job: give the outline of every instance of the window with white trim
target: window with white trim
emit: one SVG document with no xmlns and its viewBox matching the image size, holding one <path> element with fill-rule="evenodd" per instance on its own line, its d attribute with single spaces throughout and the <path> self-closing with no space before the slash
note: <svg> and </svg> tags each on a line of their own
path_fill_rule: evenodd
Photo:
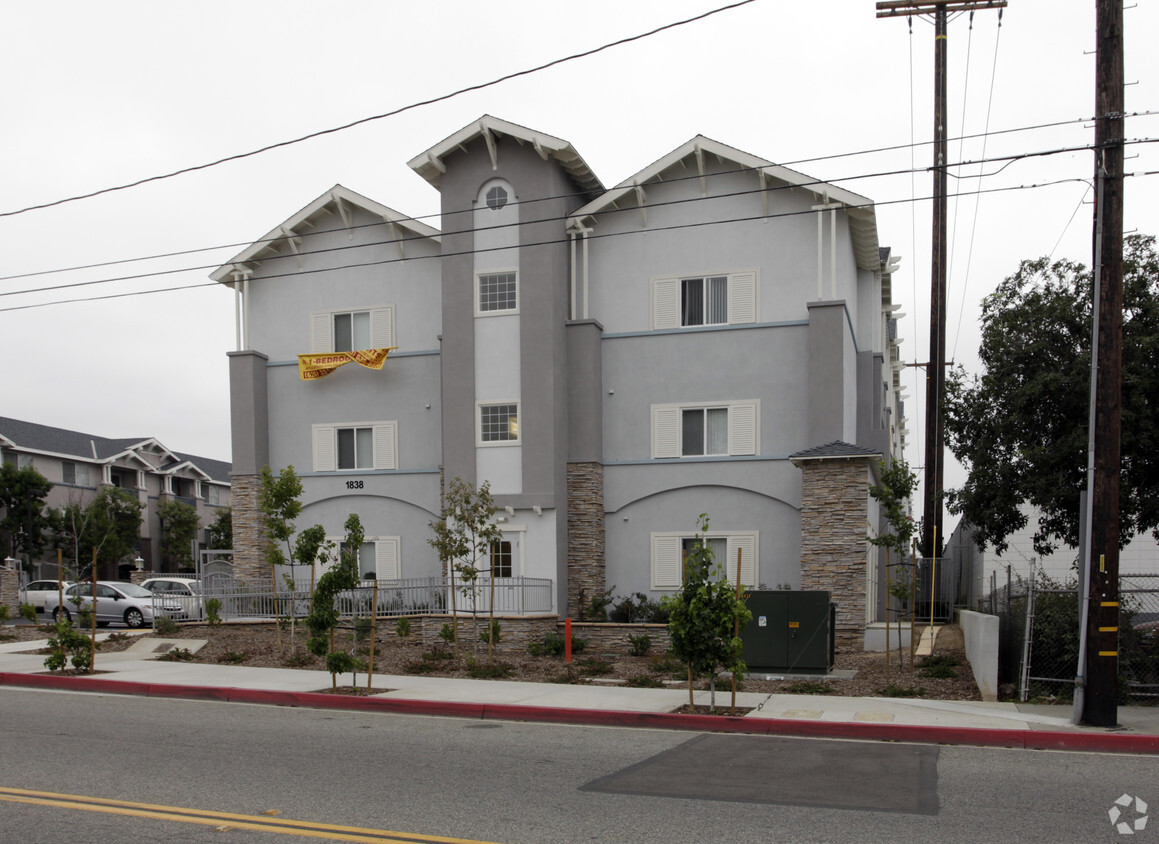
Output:
<svg viewBox="0 0 1159 844">
<path fill-rule="evenodd" d="M 512 541 L 508 539 L 492 541 L 489 548 L 490 568 L 491 577 L 512 577 L 514 572 L 513 565 L 513 548 Z"/>
<path fill-rule="evenodd" d="M 401 541 L 399 536 L 367 536 L 359 550 L 357 562 L 360 580 L 396 580 L 401 579 L 400 553 Z M 328 536 L 327 540 L 331 543 L 332 549 L 329 556 L 315 572 L 319 576 L 335 564 L 347 546 L 342 536 Z"/>
<path fill-rule="evenodd" d="M 714 566 L 719 566 L 729 582 L 735 584 L 738 552 L 741 560 L 741 581 L 744 586 L 755 588 L 759 582 L 758 564 L 759 532 L 755 531 L 710 532 L 704 536 L 704 541 L 713 553 Z M 678 590 L 683 582 L 683 559 L 695 544 L 696 536 L 677 532 L 660 532 L 651 534 L 651 585 L 654 590 Z"/>
<path fill-rule="evenodd" d="M 383 422 L 318 424 L 312 426 L 312 443 L 314 471 L 320 472 L 397 469 L 397 421 Z"/>
<path fill-rule="evenodd" d="M 222 505 L 222 488 L 214 484 L 205 484 L 206 494 L 206 500 L 209 505 L 218 506 Z"/>
<path fill-rule="evenodd" d="M 90 484 L 89 475 L 89 466 L 85 464 L 64 461 L 62 464 L 62 483 L 80 486 L 87 486 Z"/>
<path fill-rule="evenodd" d="M 477 313 L 492 315 L 497 314 L 516 313 L 518 309 L 518 288 L 517 271 L 482 273 L 477 276 Z"/>
<path fill-rule="evenodd" d="M 652 329 L 657 330 L 718 325 L 755 323 L 757 318 L 757 275 L 755 270 L 725 274 L 694 276 L 653 278 L 652 283 Z"/>
<path fill-rule="evenodd" d="M 759 454 L 759 400 L 750 400 L 715 403 L 664 404 L 652 406 L 652 458 L 657 459 L 710 456 L 743 456 Z"/>
<path fill-rule="evenodd" d="M 479 444 L 511 444 L 518 443 L 520 439 L 518 415 L 519 415 L 519 402 L 504 403 L 480 404 L 478 418 L 479 422 L 478 437 Z"/>
<path fill-rule="evenodd" d="M 310 315 L 310 353 L 354 351 L 376 348 L 388 348 L 394 346 L 394 305 L 386 305 L 366 309 L 335 311 L 315 312 Z"/>
</svg>

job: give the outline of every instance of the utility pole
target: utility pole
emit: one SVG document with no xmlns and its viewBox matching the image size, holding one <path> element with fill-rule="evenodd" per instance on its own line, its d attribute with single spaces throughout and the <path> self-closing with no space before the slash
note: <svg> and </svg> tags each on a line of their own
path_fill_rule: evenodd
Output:
<svg viewBox="0 0 1159 844">
<path fill-rule="evenodd" d="M 1088 562 L 1088 598 L 1083 699 L 1083 721 L 1091 726 L 1114 727 L 1117 721 L 1117 683 L 1119 628 L 1120 441 L 1123 285 L 1122 243 L 1123 239 L 1124 100 L 1123 15 L 1121 0 L 1096 0 L 1097 18 L 1095 177 L 1100 188 L 1093 246 L 1093 268 L 1100 281 L 1095 310 L 1097 340 L 1094 397 L 1093 477 L 1088 503 L 1090 519 Z"/>
<path fill-rule="evenodd" d="M 878 18 L 932 15 L 935 30 L 933 185 L 931 297 L 930 328 L 930 362 L 926 372 L 924 503 L 921 527 L 921 548 L 923 556 L 934 557 L 938 555 L 935 545 L 943 540 L 942 511 L 944 455 L 944 423 L 946 304 L 947 276 L 947 82 L 948 25 L 950 13 L 1006 7 L 1006 0 L 980 0 L 973 2 L 958 0 L 880 0 L 876 5 Z"/>
</svg>

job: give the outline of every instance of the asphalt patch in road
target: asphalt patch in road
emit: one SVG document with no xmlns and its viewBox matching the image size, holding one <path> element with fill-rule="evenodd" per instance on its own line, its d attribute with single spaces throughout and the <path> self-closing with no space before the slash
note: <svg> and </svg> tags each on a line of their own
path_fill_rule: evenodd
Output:
<svg viewBox="0 0 1159 844">
<path fill-rule="evenodd" d="M 937 773 L 938 747 L 833 741 L 818 741 L 752 736 L 705 734 L 631 766 L 583 785 L 581 791 L 737 802 L 833 808 L 935 816 L 938 812 Z"/>
</svg>

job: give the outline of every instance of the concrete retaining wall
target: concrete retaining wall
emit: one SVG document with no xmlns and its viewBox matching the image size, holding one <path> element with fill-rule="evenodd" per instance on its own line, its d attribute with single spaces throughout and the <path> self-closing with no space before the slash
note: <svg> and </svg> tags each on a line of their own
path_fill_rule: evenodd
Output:
<svg viewBox="0 0 1159 844">
<path fill-rule="evenodd" d="M 958 622 L 964 635 L 966 654 L 984 701 L 997 701 L 998 673 L 999 622 L 997 616 L 962 610 L 958 615 Z"/>
</svg>

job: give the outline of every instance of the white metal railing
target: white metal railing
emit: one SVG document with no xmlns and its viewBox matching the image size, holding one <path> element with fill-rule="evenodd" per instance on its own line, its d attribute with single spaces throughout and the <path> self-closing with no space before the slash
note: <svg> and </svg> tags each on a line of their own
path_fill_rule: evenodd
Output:
<svg viewBox="0 0 1159 844">
<path fill-rule="evenodd" d="M 340 616 L 346 618 L 371 614 L 372 607 L 380 618 L 450 613 L 452 604 L 450 582 L 445 576 L 382 581 L 371 581 L 363 581 L 358 587 L 340 592 L 334 604 Z M 309 583 L 297 582 L 293 590 L 281 583 L 276 590 L 270 585 L 244 585 L 218 578 L 203 583 L 203 600 L 219 600 L 218 614 L 222 620 L 270 619 L 292 615 L 303 617 L 309 613 L 311 595 Z M 516 615 L 551 613 L 553 606 L 553 581 L 547 578 L 520 577 L 494 578 L 494 590 L 490 578 L 481 577 L 472 584 L 464 584 L 456 578 L 454 601 L 456 611 L 462 613 L 489 613 L 493 602 L 495 614 Z"/>
</svg>

